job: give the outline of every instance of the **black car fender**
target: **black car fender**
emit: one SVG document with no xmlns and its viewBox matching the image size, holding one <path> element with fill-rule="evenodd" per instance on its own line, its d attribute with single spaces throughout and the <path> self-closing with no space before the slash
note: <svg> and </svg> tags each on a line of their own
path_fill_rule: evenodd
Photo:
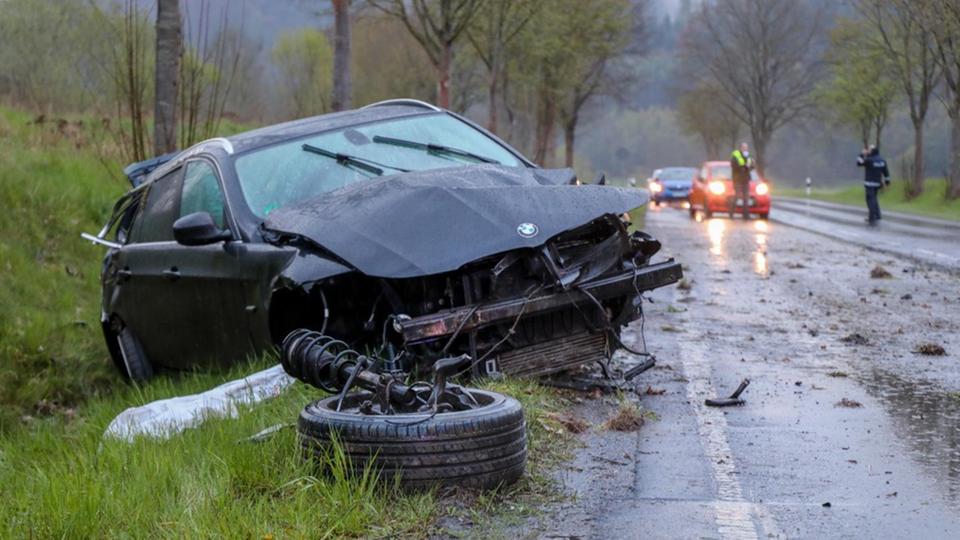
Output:
<svg viewBox="0 0 960 540">
<path fill-rule="evenodd" d="M 266 301 L 266 310 L 268 314 L 270 341 L 277 345 L 293 328 L 308 327 L 320 328 L 329 316 L 323 291 L 318 285 L 331 278 L 353 272 L 352 268 L 307 249 L 300 248 L 285 267 L 276 275 L 271 284 L 269 297 Z"/>
</svg>

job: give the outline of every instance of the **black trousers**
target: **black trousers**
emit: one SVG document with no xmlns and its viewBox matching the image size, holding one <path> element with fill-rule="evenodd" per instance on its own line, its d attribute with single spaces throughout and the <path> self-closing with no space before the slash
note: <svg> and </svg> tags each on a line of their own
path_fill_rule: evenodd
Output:
<svg viewBox="0 0 960 540">
<path fill-rule="evenodd" d="M 733 180 L 734 194 L 730 204 L 731 217 L 736 210 L 738 198 L 742 201 L 742 212 L 746 218 L 749 214 L 749 181 L 741 181 Z"/>
<path fill-rule="evenodd" d="M 868 222 L 873 223 L 881 219 L 881 213 L 878 198 L 879 187 L 865 186 L 866 203 L 868 210 Z"/>
</svg>

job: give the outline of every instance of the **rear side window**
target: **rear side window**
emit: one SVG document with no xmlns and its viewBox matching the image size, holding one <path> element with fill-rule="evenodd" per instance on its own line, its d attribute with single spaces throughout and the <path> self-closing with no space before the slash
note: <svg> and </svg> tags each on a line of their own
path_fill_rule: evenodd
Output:
<svg viewBox="0 0 960 540">
<path fill-rule="evenodd" d="M 179 217 L 198 212 L 206 212 L 211 215 L 215 224 L 221 229 L 225 228 L 224 207 L 224 199 L 216 172 L 212 165 L 205 161 L 193 161 L 187 165 L 183 183 L 183 189 L 180 202 Z"/>
<path fill-rule="evenodd" d="M 146 196 L 146 201 L 139 219 L 139 223 L 135 226 L 132 240 L 139 243 L 173 241 L 173 223 L 179 217 L 180 195 L 182 179 L 182 168 L 178 168 L 153 182 L 149 187 Z"/>
</svg>

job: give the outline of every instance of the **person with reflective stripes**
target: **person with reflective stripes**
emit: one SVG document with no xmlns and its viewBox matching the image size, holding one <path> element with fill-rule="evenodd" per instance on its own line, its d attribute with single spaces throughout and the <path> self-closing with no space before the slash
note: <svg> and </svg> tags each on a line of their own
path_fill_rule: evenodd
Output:
<svg viewBox="0 0 960 540">
<path fill-rule="evenodd" d="M 878 193 L 882 187 L 890 185 L 890 175 L 887 163 L 880 155 L 878 146 L 872 145 L 863 150 L 857 160 L 857 167 L 864 167 L 864 183 L 868 216 L 866 220 L 870 226 L 875 226 L 877 221 L 881 219 L 881 213 L 878 200 Z"/>
<path fill-rule="evenodd" d="M 749 198 L 750 194 L 749 185 L 751 177 L 751 172 L 754 168 L 754 162 L 750 155 L 748 143 L 742 142 L 740 147 L 732 152 L 730 161 L 732 174 L 732 181 L 734 188 L 734 194 L 730 201 L 730 214 L 732 218 L 739 200 L 742 205 L 742 211 L 745 219 L 749 218 Z"/>
</svg>

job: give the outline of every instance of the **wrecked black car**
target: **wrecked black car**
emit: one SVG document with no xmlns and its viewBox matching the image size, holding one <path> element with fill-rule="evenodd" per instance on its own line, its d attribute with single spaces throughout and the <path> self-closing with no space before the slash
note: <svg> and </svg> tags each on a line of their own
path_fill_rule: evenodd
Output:
<svg viewBox="0 0 960 540">
<path fill-rule="evenodd" d="M 284 366 L 295 377 L 341 395 L 307 408 L 300 420 L 303 438 L 325 438 L 330 422 L 345 430 L 343 416 L 433 413 L 418 425 L 417 445 L 435 422 L 458 422 L 459 439 L 467 438 L 478 408 L 495 415 L 504 430 L 502 466 L 488 468 L 489 452 L 446 473 L 429 470 L 425 479 L 465 475 L 483 486 L 516 474 L 520 446 L 519 406 L 507 397 L 446 383 L 452 376 L 541 375 L 608 358 L 620 346 L 620 329 L 640 316 L 642 292 L 676 282 L 682 276 L 678 262 L 650 262 L 661 245 L 643 232 L 630 233 L 621 215 L 647 202 L 646 191 L 580 184 L 571 170 L 541 170 L 495 136 L 456 114 L 413 100 L 393 100 L 350 111 L 289 122 L 199 144 L 183 152 L 132 165 L 125 172 L 135 187 L 119 200 L 101 233 L 85 237 L 108 247 L 103 266 L 102 327 L 112 357 L 121 373 L 132 379 L 147 379 L 157 367 L 183 369 L 211 363 L 230 364 L 256 352 L 281 347 Z M 437 442 L 417 454 L 448 453 L 448 444 Z M 434 384 L 414 383 L 411 374 L 433 373 Z M 427 464 L 422 457 L 396 466 L 408 471 Z M 371 441 L 370 424 L 357 424 L 362 440 Z M 478 428 L 477 437 L 490 444 L 492 434 Z M 364 388 L 368 393 L 346 394 L 351 387 Z"/>
</svg>

